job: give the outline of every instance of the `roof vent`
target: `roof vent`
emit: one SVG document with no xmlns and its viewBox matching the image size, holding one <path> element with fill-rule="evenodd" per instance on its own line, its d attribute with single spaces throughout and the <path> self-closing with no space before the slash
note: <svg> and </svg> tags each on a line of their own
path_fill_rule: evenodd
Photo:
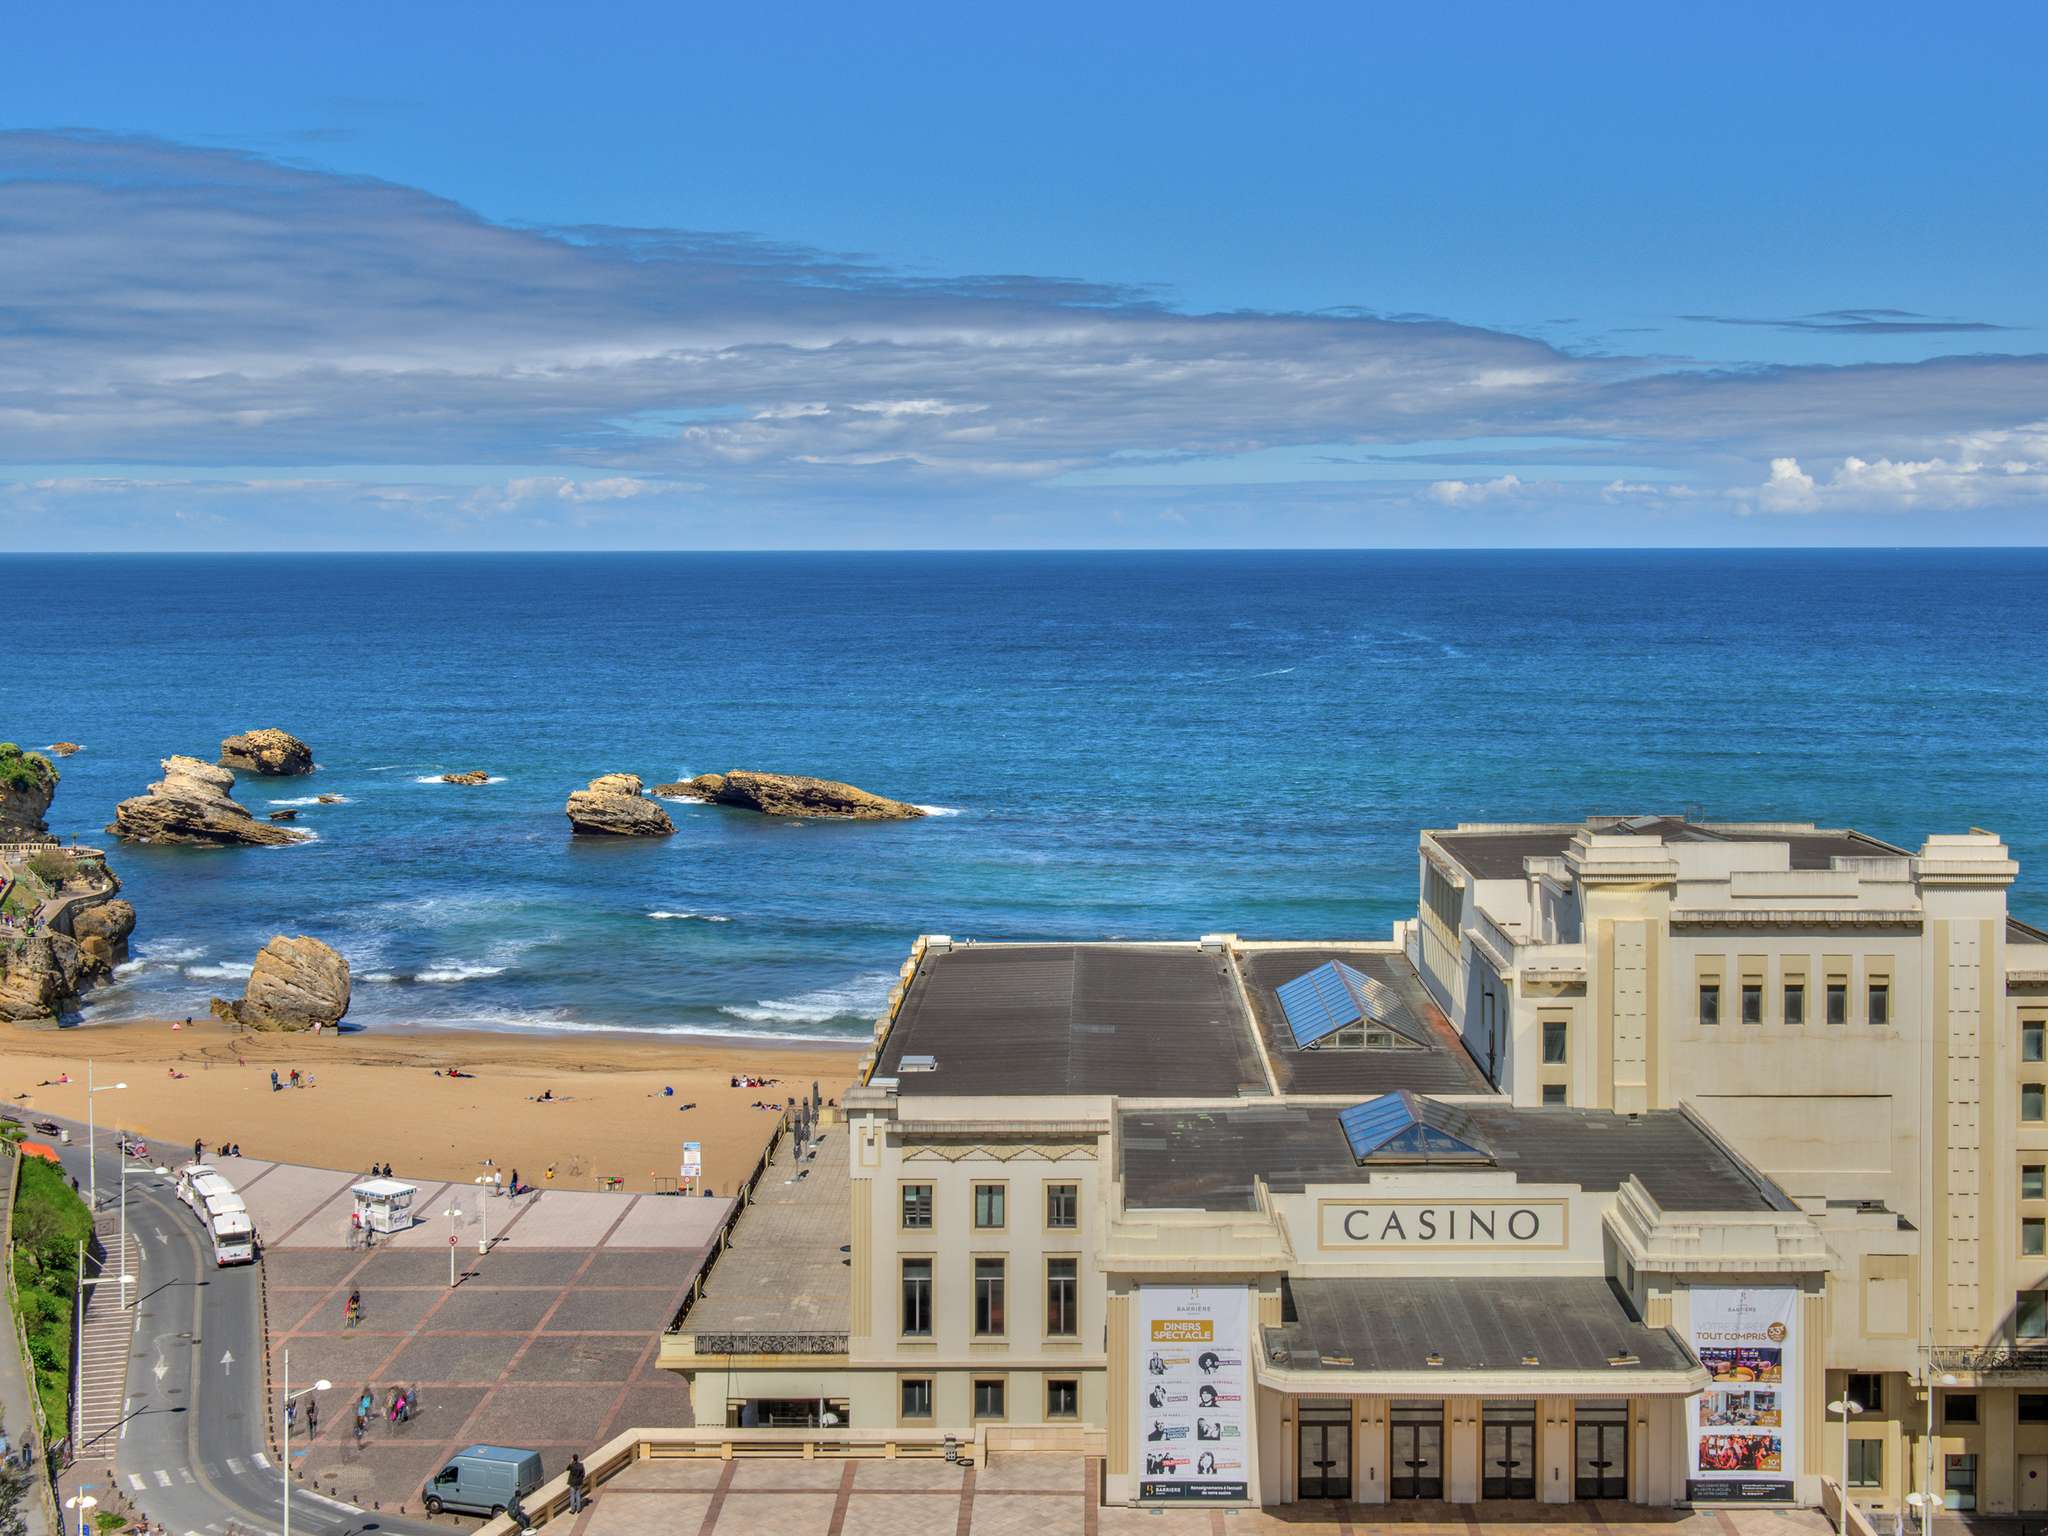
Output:
<svg viewBox="0 0 2048 1536">
<path fill-rule="evenodd" d="M 1624 1346 L 1616 1352 L 1609 1356 L 1607 1362 L 1610 1367 L 1622 1367 L 1638 1365 L 1640 1361 L 1638 1355 Z"/>
<path fill-rule="evenodd" d="M 1521 1357 L 1521 1365 L 1525 1367 L 1535 1367 L 1540 1366 L 1540 1358 L 1534 1353 L 1524 1353 Z"/>
<path fill-rule="evenodd" d="M 1432 1351 L 1425 1358 L 1425 1365 L 1434 1368 L 1442 1368 L 1445 1363 L 1444 1357 L 1440 1352 Z"/>
<path fill-rule="evenodd" d="M 900 1058 L 898 1066 L 899 1073 L 931 1072 L 936 1070 L 937 1064 L 935 1056 L 924 1054 L 918 1055 L 906 1055 Z"/>
</svg>

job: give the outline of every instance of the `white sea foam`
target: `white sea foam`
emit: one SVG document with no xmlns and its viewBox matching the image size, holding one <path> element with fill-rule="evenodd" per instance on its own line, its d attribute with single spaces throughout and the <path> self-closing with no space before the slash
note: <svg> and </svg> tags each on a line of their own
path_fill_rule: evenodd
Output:
<svg viewBox="0 0 2048 1536">
<path fill-rule="evenodd" d="M 596 1023 L 549 1013 L 538 1014 L 493 1010 L 464 1010 L 443 1017 L 425 1018 L 406 1017 L 405 1024 L 422 1029 L 477 1029 L 554 1034 L 619 1034 L 720 1039 L 734 1043 L 757 1042 L 782 1042 L 829 1046 L 853 1044 L 865 1037 L 856 1033 L 806 1032 L 727 1028 L 709 1025 L 675 1024 L 647 1025 Z"/>
<path fill-rule="evenodd" d="M 483 965 L 455 960 L 438 960 L 416 974 L 413 979 L 421 983 L 450 984 L 502 975 L 508 967 L 502 965 Z"/>
<path fill-rule="evenodd" d="M 951 817 L 963 814 L 961 809 L 937 805 L 919 804 L 915 807 L 930 817 Z"/>
<path fill-rule="evenodd" d="M 134 960 L 126 963 L 133 965 L 178 967 L 204 958 L 208 950 L 202 945 L 194 945 L 180 939 L 166 939 L 139 946 Z"/>
<path fill-rule="evenodd" d="M 711 923 L 726 923 L 733 920 L 728 916 L 690 911 L 652 911 L 646 915 L 653 920 L 692 920 Z"/>
<path fill-rule="evenodd" d="M 183 966 L 181 974 L 189 979 L 227 979 L 246 978 L 253 973 L 253 964 L 234 961 L 208 964 Z"/>
<path fill-rule="evenodd" d="M 709 804 L 714 803 L 705 797 L 690 795 L 655 795 L 654 798 L 670 803 L 683 804 Z"/>
<path fill-rule="evenodd" d="M 724 1005 L 719 1012 L 750 1023 L 820 1024 L 843 1018 L 873 1019 L 886 1004 L 888 992 L 896 979 L 894 971 L 862 974 L 839 986 L 816 989 L 787 999 L 763 999 L 751 1005 Z"/>
<path fill-rule="evenodd" d="M 354 980 L 361 982 L 386 983 L 394 983 L 405 979 L 397 973 L 385 971 L 358 974 Z"/>
<path fill-rule="evenodd" d="M 340 804 L 350 803 L 347 796 L 331 796 L 324 801 L 317 795 L 307 795 L 301 797 L 269 799 L 266 803 L 276 806 L 297 807 L 309 806 L 321 803 Z"/>
</svg>

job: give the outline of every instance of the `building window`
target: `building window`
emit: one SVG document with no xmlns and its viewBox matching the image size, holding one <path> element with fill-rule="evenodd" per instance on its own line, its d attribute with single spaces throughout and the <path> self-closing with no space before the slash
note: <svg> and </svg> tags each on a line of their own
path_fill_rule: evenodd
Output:
<svg viewBox="0 0 2048 1536">
<path fill-rule="evenodd" d="M 975 1227 L 979 1229 L 1000 1229 L 1006 1227 L 1006 1186 L 999 1184 L 976 1184 L 974 1190 Z"/>
<path fill-rule="evenodd" d="M 1867 990 L 1867 1023 L 1873 1027 L 1889 1027 L 1889 982 L 1871 982 Z"/>
<path fill-rule="evenodd" d="M 906 1184 L 901 1187 L 901 1227 L 906 1230 L 930 1230 L 933 1225 L 933 1186 L 929 1184 Z"/>
<path fill-rule="evenodd" d="M 1944 1459 L 1944 1506 L 1947 1510 L 1966 1512 L 1975 1510 L 1977 1502 L 1976 1493 L 1976 1476 L 1977 1458 L 1974 1453 L 1946 1455 Z"/>
<path fill-rule="evenodd" d="M 2028 1424 L 2048 1423 L 2048 1393 L 2018 1393 L 2017 1398 L 2017 1419 L 2019 1423 Z"/>
<path fill-rule="evenodd" d="M 2038 1217 L 2022 1218 L 2021 1253 L 2025 1256 L 2041 1256 L 2048 1253 L 2048 1223 Z"/>
<path fill-rule="evenodd" d="M 1046 1184 L 1046 1227 L 1051 1230 L 1075 1230 L 1078 1226 L 1078 1186 L 1070 1183 Z"/>
<path fill-rule="evenodd" d="M 2029 1021 L 2022 1024 L 2022 1059 L 2027 1062 L 2040 1062 L 2048 1057 L 2048 1025 L 2040 1021 Z"/>
<path fill-rule="evenodd" d="M 1978 1423 L 1978 1401 L 1975 1393 L 1948 1393 L 1943 1398 L 1944 1425 L 1974 1425 Z"/>
<path fill-rule="evenodd" d="M 1567 1085 L 1553 1083 L 1543 1085 L 1541 1091 L 1541 1104 L 1547 1107 L 1561 1107 L 1567 1105 Z"/>
<path fill-rule="evenodd" d="M 2048 1196 L 2048 1165 L 2023 1165 L 2021 1170 L 2020 1193 L 2022 1199 L 2041 1199 Z"/>
<path fill-rule="evenodd" d="M 1874 1487 L 1883 1484 L 1883 1441 L 1879 1439 L 1861 1438 L 1849 1441 L 1847 1480 L 1852 1487 Z"/>
<path fill-rule="evenodd" d="M 1699 1023 L 1703 1026 L 1716 1026 L 1720 1020 L 1720 987 L 1718 983 L 1702 983 L 1699 987 Z"/>
<path fill-rule="evenodd" d="M 1741 988 L 1741 1021 L 1745 1024 L 1762 1024 L 1762 995 L 1763 989 L 1761 983 L 1744 983 Z"/>
<path fill-rule="evenodd" d="M 1832 1027 L 1847 1024 L 1847 984 L 1840 982 L 1829 982 L 1826 987 L 1826 1023 Z"/>
<path fill-rule="evenodd" d="M 974 1331 L 977 1336 L 1001 1336 L 1005 1331 L 1005 1260 L 1001 1258 L 979 1258 L 974 1261 L 975 1295 Z"/>
<path fill-rule="evenodd" d="M 1850 1373 L 1847 1378 L 1847 1393 L 1849 1400 L 1857 1404 L 1866 1412 L 1881 1412 L 1883 1407 L 1883 1377 L 1874 1373 Z"/>
<path fill-rule="evenodd" d="M 1047 1259 L 1047 1291 L 1046 1334 L 1052 1337 L 1073 1337 L 1078 1335 L 1078 1260 L 1069 1257 Z"/>
<path fill-rule="evenodd" d="M 1784 1023 L 1789 1026 L 1804 1025 L 1804 1015 L 1805 986 L 1803 982 L 1787 982 L 1783 990 Z"/>
<path fill-rule="evenodd" d="M 1568 1024 L 1563 1020 L 1545 1020 L 1542 1024 L 1542 1061 L 1546 1064 L 1565 1064 L 1568 1059 Z"/>
<path fill-rule="evenodd" d="M 2015 1313 L 2015 1335 L 2023 1339 L 2037 1339 L 2048 1338 L 2048 1292 L 2036 1291 L 2019 1292 Z"/>
<path fill-rule="evenodd" d="M 902 1334 L 906 1337 L 930 1337 L 932 1332 L 932 1260 L 928 1258 L 905 1258 L 902 1262 L 901 1308 L 902 1312 Z"/>
<path fill-rule="evenodd" d="M 900 1385 L 900 1419 L 904 1421 L 927 1421 L 933 1419 L 933 1381 L 928 1378 L 904 1378 Z"/>
<path fill-rule="evenodd" d="M 1078 1380 L 1070 1378 L 1052 1378 L 1046 1382 L 1046 1416 L 1048 1420 L 1077 1418 L 1079 1414 Z"/>
<path fill-rule="evenodd" d="M 974 1380 L 973 1393 L 974 1403 L 973 1418 L 978 1419 L 1002 1419 L 1005 1415 L 1005 1381 L 1001 1378 L 984 1378 Z"/>
<path fill-rule="evenodd" d="M 2021 1119 L 2028 1122 L 2040 1122 L 2048 1118 L 2048 1093 L 2041 1084 L 2026 1084 L 2021 1087 Z"/>
</svg>

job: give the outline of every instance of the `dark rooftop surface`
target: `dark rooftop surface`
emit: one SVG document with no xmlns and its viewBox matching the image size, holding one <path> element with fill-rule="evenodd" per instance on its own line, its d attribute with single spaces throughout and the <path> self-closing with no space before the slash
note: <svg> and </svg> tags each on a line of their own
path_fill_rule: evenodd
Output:
<svg viewBox="0 0 2048 1536">
<path fill-rule="evenodd" d="M 1783 1197 L 1758 1184 L 1695 1123 L 1677 1110 L 1653 1111 L 1632 1118 L 1607 1111 L 1462 1103 L 1453 1106 L 1462 1127 L 1522 1183 L 1575 1185 L 1591 1191 L 1614 1191 L 1629 1175 L 1637 1176 L 1660 1205 L 1672 1210 L 1755 1211 L 1782 1208 Z M 1355 1162 L 1338 1118 L 1344 1106 L 1258 1104 L 1219 1110 L 1131 1111 L 1119 1117 L 1121 1160 L 1127 1206 L 1134 1209 L 1254 1210 L 1253 1177 L 1263 1177 L 1275 1193 L 1299 1192 L 1312 1183 L 1362 1182 L 1369 1174 Z"/>
<path fill-rule="evenodd" d="M 1752 829 L 1732 825 L 1708 827 L 1665 815 L 1624 818 L 1597 818 L 1585 824 L 1605 834 L 1657 837 L 1669 842 L 1747 842 L 1787 844 L 1792 869 L 1827 869 L 1834 857 L 1900 857 L 1908 852 L 1853 830 L 1774 831 L 1762 826 Z M 1485 880 L 1522 878 L 1524 858 L 1562 856 L 1582 824 L 1570 824 L 1535 831 L 1497 832 L 1439 832 L 1434 841 L 1473 876 Z"/>
<path fill-rule="evenodd" d="M 1605 1277 L 1294 1278 L 1283 1283 L 1283 1324 L 1262 1330 L 1269 1358 L 1287 1370 L 1418 1371 L 1429 1368 L 1428 1355 L 1438 1353 L 1446 1370 L 1520 1370 L 1525 1355 L 1535 1356 L 1535 1369 L 1611 1371 L 1622 1394 L 1630 1371 L 1687 1369 L 1697 1361 L 1669 1329 L 1647 1327 Z M 1609 1365 L 1616 1354 L 1634 1354 L 1635 1366 Z"/>
<path fill-rule="evenodd" d="M 1442 1012 L 1432 1001 L 1404 955 L 1382 951 L 1324 948 L 1289 950 L 1259 950 L 1239 953 L 1238 963 L 1265 1048 L 1282 1092 L 1379 1094 L 1404 1088 L 1430 1094 L 1484 1094 L 1493 1090 Z M 1341 960 L 1393 989 L 1410 1017 L 1422 1026 L 1429 1048 L 1368 1051 L 1296 1048 L 1276 993 L 1278 987 L 1330 960 Z"/>
<path fill-rule="evenodd" d="M 1063 944 L 963 947 L 927 954 L 909 989 L 873 1075 L 898 1078 L 900 1095 L 1085 1095 L 1227 1097 L 1269 1091 L 1225 956 L 1188 947 L 1163 948 Z M 931 1056 L 936 1069 L 904 1071 L 905 1056 Z"/>
<path fill-rule="evenodd" d="M 2009 914 L 2006 937 L 2008 944 L 2048 945 L 2048 933 L 2039 928 Z"/>
</svg>

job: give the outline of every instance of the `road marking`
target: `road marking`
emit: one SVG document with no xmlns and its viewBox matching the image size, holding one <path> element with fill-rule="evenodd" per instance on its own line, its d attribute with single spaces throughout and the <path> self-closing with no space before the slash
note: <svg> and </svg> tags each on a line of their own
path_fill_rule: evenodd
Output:
<svg viewBox="0 0 2048 1536">
<path fill-rule="evenodd" d="M 234 1360 L 231 1350 L 224 1352 L 220 1362 L 225 1374 L 231 1375 L 231 1370 Z"/>
<path fill-rule="evenodd" d="M 167 1471 L 159 1469 L 154 1472 L 159 1487 L 168 1488 L 172 1486 L 172 1479 Z"/>
<path fill-rule="evenodd" d="M 184 1483 L 189 1485 L 196 1482 L 194 1475 L 190 1469 L 186 1467 L 181 1467 L 177 1469 L 181 1478 Z"/>
<path fill-rule="evenodd" d="M 143 1477 L 139 1474 L 130 1473 L 127 1477 L 132 1490 L 141 1491 L 146 1486 Z"/>
<path fill-rule="evenodd" d="M 252 1453 L 252 1460 L 258 1466 L 268 1469 L 271 1465 L 264 1453 L 260 1452 Z"/>
<path fill-rule="evenodd" d="M 240 1460 L 234 1457 L 230 1457 L 225 1460 L 230 1474 L 238 1475 L 242 1474 L 244 1468 Z"/>
</svg>

